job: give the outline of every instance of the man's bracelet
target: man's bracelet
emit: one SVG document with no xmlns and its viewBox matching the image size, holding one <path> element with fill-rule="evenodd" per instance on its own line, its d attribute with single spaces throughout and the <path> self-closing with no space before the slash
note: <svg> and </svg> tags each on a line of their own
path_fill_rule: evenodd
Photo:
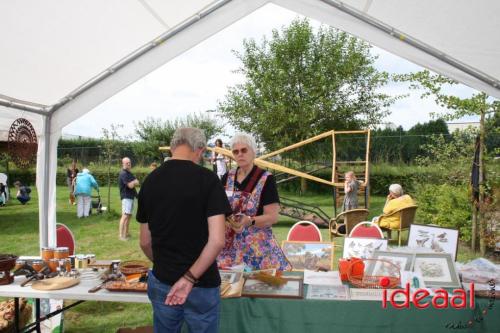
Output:
<svg viewBox="0 0 500 333">
<path fill-rule="evenodd" d="M 191 278 L 185 274 L 184 276 L 183 274 L 183 277 L 194 285 L 195 283 L 195 281 Z"/>
<path fill-rule="evenodd" d="M 198 283 L 199 282 L 197 278 L 189 271 L 191 270 L 187 270 L 184 275 L 184 276 L 189 278 L 188 280 L 194 284 Z"/>
</svg>

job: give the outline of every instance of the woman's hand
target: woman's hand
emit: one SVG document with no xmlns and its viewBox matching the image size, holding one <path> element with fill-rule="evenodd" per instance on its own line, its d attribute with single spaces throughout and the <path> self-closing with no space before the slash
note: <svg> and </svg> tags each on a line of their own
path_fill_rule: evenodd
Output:
<svg viewBox="0 0 500 333">
<path fill-rule="evenodd" d="M 249 227 L 251 225 L 252 221 L 252 217 L 248 216 L 249 215 L 244 215 L 242 218 L 242 224 L 247 227 Z"/>
<path fill-rule="evenodd" d="M 243 217 L 246 215 L 239 213 L 238 214 L 234 214 L 228 218 L 231 228 L 237 233 L 241 233 L 243 230 L 245 226 Z"/>
</svg>

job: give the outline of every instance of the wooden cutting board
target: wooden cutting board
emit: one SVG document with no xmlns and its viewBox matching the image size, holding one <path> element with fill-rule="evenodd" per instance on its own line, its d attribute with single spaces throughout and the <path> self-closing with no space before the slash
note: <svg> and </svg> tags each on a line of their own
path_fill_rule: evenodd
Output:
<svg viewBox="0 0 500 333">
<path fill-rule="evenodd" d="M 32 288 L 38 290 L 57 290 L 69 288 L 78 284 L 79 284 L 80 280 L 78 279 L 67 277 L 57 277 L 53 278 L 36 281 L 32 284 Z"/>
</svg>

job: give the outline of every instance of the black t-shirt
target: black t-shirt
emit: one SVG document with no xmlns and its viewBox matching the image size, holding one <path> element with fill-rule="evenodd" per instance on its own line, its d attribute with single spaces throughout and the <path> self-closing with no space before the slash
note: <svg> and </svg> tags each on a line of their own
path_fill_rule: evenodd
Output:
<svg viewBox="0 0 500 333">
<path fill-rule="evenodd" d="M 257 215 L 263 215 L 263 206 L 274 203 L 280 203 L 276 182 L 272 174 L 267 177 L 267 178 L 262 191 L 258 209 Z M 240 190 L 245 189 L 253 174 L 256 172 L 257 168 L 255 165 L 252 170 L 245 178 L 241 184 L 235 179 L 235 189 Z M 225 188 L 226 185 L 228 174 L 226 174 L 222 177 L 221 182 Z M 251 191 L 254 189 L 252 187 Z"/>
<path fill-rule="evenodd" d="M 190 268 L 200 255 L 208 240 L 208 217 L 221 214 L 230 215 L 232 212 L 224 190 L 217 176 L 209 170 L 190 161 L 173 159 L 166 162 L 149 174 L 142 185 L 138 198 L 138 209 L 136 218 L 139 223 L 148 223 L 152 239 L 152 246 L 154 262 L 153 273 L 159 280 L 172 286 Z M 199 279 L 198 287 L 216 287 L 220 285 L 220 278 L 215 261 Z"/>
<path fill-rule="evenodd" d="M 137 178 L 129 171 L 124 169 L 122 169 L 119 174 L 118 183 L 120 191 L 120 198 L 123 199 L 133 199 L 137 196 L 137 192 L 135 188 L 131 189 L 126 185 Z"/>
</svg>

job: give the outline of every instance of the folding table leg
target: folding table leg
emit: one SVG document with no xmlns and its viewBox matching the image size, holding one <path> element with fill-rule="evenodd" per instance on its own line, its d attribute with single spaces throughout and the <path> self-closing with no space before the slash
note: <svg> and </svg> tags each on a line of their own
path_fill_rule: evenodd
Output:
<svg viewBox="0 0 500 333">
<path fill-rule="evenodd" d="M 14 316 L 15 332 L 18 333 L 20 328 L 19 327 L 19 315 L 20 317 L 19 308 L 19 298 L 17 297 L 14 298 L 14 303 L 15 309 Z"/>
<path fill-rule="evenodd" d="M 37 333 L 41 333 L 40 316 L 41 316 L 40 299 L 38 298 L 35 299 L 35 303 L 36 323 L 36 331 Z"/>
</svg>

